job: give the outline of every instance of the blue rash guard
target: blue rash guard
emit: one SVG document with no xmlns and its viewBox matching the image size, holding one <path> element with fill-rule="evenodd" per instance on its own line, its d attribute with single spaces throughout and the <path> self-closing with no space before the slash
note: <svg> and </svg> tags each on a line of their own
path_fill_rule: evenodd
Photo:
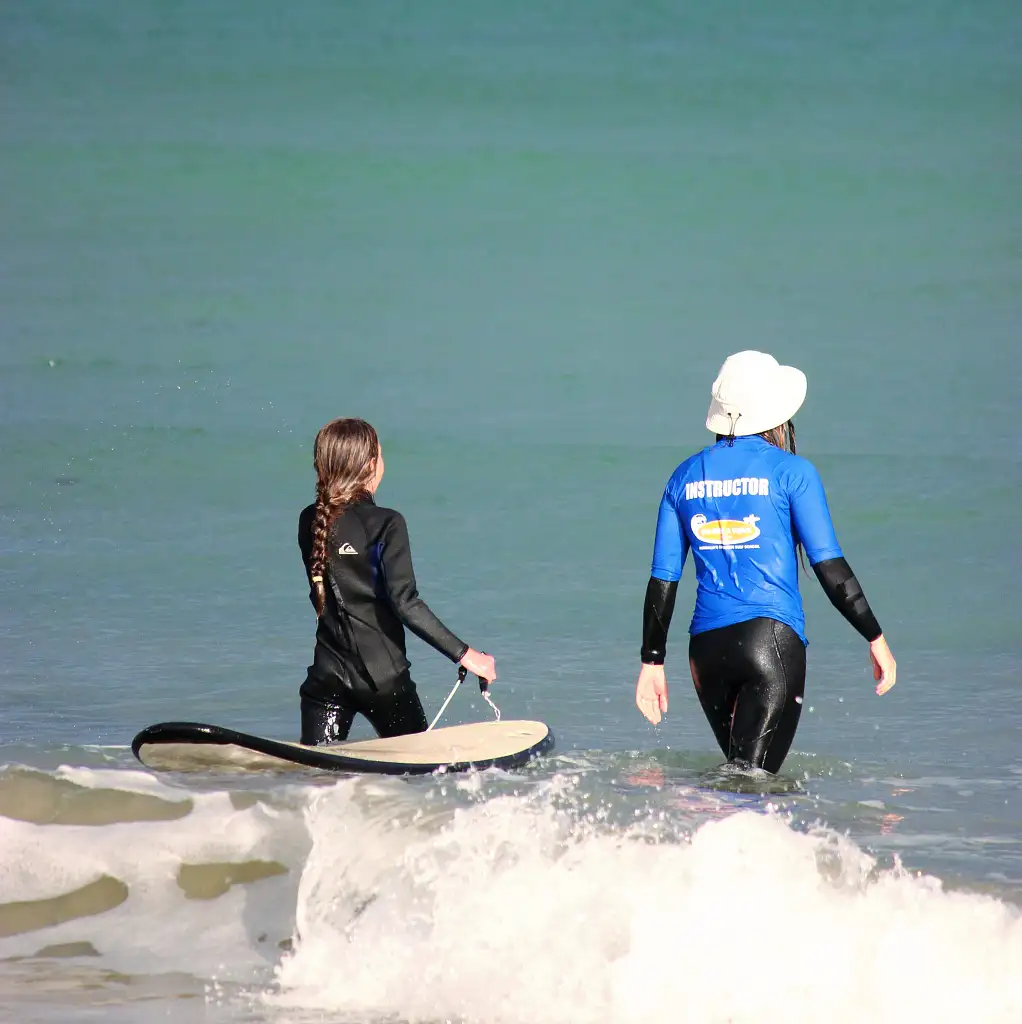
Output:
<svg viewBox="0 0 1022 1024">
<path fill-rule="evenodd" d="M 660 505 L 651 575 L 662 581 L 679 581 L 690 547 L 696 563 L 697 593 L 691 635 L 766 616 L 791 626 L 806 644 L 804 612 L 798 586 L 797 542 L 801 540 L 811 564 L 842 557 L 819 474 L 808 460 L 784 451 L 755 434 L 710 445 L 681 464 L 669 480 Z"/>
</svg>

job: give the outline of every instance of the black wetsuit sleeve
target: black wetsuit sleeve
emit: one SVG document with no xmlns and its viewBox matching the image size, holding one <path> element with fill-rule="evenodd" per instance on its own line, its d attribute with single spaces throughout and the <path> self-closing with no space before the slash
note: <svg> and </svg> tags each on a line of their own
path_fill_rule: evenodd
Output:
<svg viewBox="0 0 1022 1024">
<path fill-rule="evenodd" d="M 644 604 L 641 661 L 645 664 L 663 665 L 665 659 L 667 637 L 673 613 L 677 591 L 677 581 L 665 581 L 651 576 L 647 586 Z"/>
<path fill-rule="evenodd" d="M 382 564 L 385 585 L 392 607 L 402 623 L 416 635 L 455 662 L 459 662 L 470 647 L 452 633 L 433 613 L 419 595 L 412 565 L 409 539 L 405 519 L 396 512 L 386 527 L 382 555 Z"/>
<path fill-rule="evenodd" d="M 857 580 L 845 558 L 839 557 L 821 561 L 813 565 L 814 571 L 830 601 L 846 619 L 867 641 L 871 642 L 881 635 L 882 631 Z"/>
</svg>

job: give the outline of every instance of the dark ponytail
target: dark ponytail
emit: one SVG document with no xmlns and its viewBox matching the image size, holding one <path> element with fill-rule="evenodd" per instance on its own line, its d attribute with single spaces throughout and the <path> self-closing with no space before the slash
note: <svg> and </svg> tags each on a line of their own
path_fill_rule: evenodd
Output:
<svg viewBox="0 0 1022 1024">
<path fill-rule="evenodd" d="M 330 422 L 319 431 L 315 440 L 314 463 L 317 474 L 316 505 L 312 530 L 313 542 L 309 566 L 309 575 L 318 617 L 322 616 L 326 598 L 325 575 L 328 570 L 329 558 L 328 554 L 330 529 L 338 516 L 354 501 L 370 495 L 370 488 L 380 451 L 378 436 L 372 425 L 361 419 L 341 418 Z"/>
</svg>

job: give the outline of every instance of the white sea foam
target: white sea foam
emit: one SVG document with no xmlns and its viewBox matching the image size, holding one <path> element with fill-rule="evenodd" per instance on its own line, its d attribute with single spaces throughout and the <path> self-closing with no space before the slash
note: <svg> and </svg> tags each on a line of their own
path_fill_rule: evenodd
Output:
<svg viewBox="0 0 1022 1024">
<path fill-rule="evenodd" d="M 150 772 L 141 770 L 127 770 L 123 768 L 92 768 L 79 766 L 61 765 L 52 773 L 55 778 L 65 780 L 86 789 L 108 789 L 125 792 L 156 796 L 169 801 L 179 801 L 190 798 L 189 793 L 165 782 Z"/>
<path fill-rule="evenodd" d="M 944 892 L 938 880 L 878 866 L 852 842 L 828 830 L 800 834 L 778 816 L 741 812 L 702 824 L 689 839 L 653 840 L 647 829 L 614 830 L 555 807 L 550 790 L 500 797 L 430 820 L 386 819 L 348 782 L 319 794 L 305 813 L 313 844 L 298 891 L 296 950 L 282 962 L 270 1006 L 327 1009 L 351 1019 L 462 1020 L 491 1024 L 651 1024 L 662 1022 L 898 1022 L 1022 1021 L 1022 921 L 1016 909 L 992 898 Z"/>
<path fill-rule="evenodd" d="M 0 938 L 0 958 L 33 955 L 45 947 L 88 942 L 99 955 L 92 966 L 135 974 L 178 972 L 264 994 L 262 1009 L 246 1005 L 259 1019 L 274 1022 L 327 1014 L 339 1020 L 434 1022 L 453 1019 L 479 1024 L 657 1024 L 661 1022 L 899 1022 L 1022 1021 L 1022 920 L 1016 908 L 992 898 L 945 892 L 938 880 L 880 866 L 849 840 L 827 829 L 799 832 L 776 814 L 735 810 L 726 798 L 680 789 L 652 812 L 605 790 L 602 804 L 574 773 L 526 783 L 489 774 L 414 782 L 367 778 L 275 791 L 272 799 L 186 789 L 141 774 L 59 770 L 54 783 L 146 795 L 191 807 L 183 817 L 93 825 L 40 824 L 0 817 L 0 904 L 52 899 L 106 877 L 123 881 L 128 897 L 100 912 Z M 289 873 L 233 885 L 207 899 L 192 898 L 181 884 L 182 866 L 247 864 L 257 860 L 285 865 Z M 296 931 L 293 955 L 277 946 Z"/>
<path fill-rule="evenodd" d="M 287 937 L 292 927 L 296 880 L 308 849 L 308 839 L 298 812 L 283 812 L 259 802 L 239 810 L 226 792 L 194 793 L 145 778 L 139 773 L 125 773 L 126 792 L 143 792 L 173 801 L 192 800 L 192 807 L 185 817 L 156 821 L 128 821 L 98 826 L 39 824 L 0 817 L 0 904 L 48 900 L 71 893 L 106 876 L 127 885 L 127 898 L 109 910 L 0 938 L 0 957 L 31 955 L 43 946 L 87 942 L 100 954 L 103 967 L 131 973 L 191 972 L 204 979 L 213 976 L 249 980 L 269 971 L 279 952 L 275 942 Z M 253 885 L 234 885 L 213 899 L 188 898 L 179 883 L 182 866 L 242 864 L 258 860 L 286 865 L 290 874 L 271 877 Z M 56 778 L 92 788 L 116 785 L 121 774 L 78 769 L 53 773 Z"/>
</svg>

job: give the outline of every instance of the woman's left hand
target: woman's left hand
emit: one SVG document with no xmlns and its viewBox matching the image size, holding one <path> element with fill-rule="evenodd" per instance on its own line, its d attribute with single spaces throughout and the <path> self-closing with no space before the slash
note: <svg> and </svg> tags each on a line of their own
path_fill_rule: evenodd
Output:
<svg viewBox="0 0 1022 1024">
<path fill-rule="evenodd" d="M 668 709 L 668 692 L 664 666 L 644 663 L 641 668 L 636 687 L 636 704 L 641 712 L 651 724 L 657 725 Z"/>
</svg>

